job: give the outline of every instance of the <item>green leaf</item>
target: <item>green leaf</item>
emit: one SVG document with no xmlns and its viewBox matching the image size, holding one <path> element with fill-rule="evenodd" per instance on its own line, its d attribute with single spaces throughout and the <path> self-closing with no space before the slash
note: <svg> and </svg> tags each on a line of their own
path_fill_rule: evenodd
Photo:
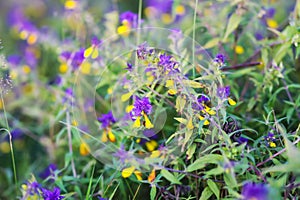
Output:
<svg viewBox="0 0 300 200">
<path fill-rule="evenodd" d="M 220 41 L 220 38 L 214 38 L 210 40 L 203 46 L 206 50 L 207 49 L 212 48 L 212 47 L 217 46 Z"/>
<path fill-rule="evenodd" d="M 206 155 L 202 157 L 201 157 L 195 161 L 195 162 L 188 166 L 186 171 L 188 172 L 192 172 L 193 171 L 198 170 L 206 166 L 206 164 L 211 163 L 216 164 L 222 161 L 223 161 L 223 156 L 218 154 L 208 154 L 210 155 Z"/>
<path fill-rule="evenodd" d="M 206 200 L 210 198 L 213 193 L 209 187 L 205 187 L 205 188 L 202 192 L 201 196 L 199 200 Z"/>
<path fill-rule="evenodd" d="M 151 188 L 150 193 L 150 199 L 153 200 L 154 200 L 156 196 L 157 190 L 155 185 L 154 184 Z"/>
<path fill-rule="evenodd" d="M 237 187 L 237 182 L 235 178 L 232 174 L 228 173 L 224 173 L 224 180 L 226 184 L 229 188 L 233 188 Z"/>
<path fill-rule="evenodd" d="M 242 19 L 242 16 L 239 15 L 235 13 L 233 14 L 232 14 L 228 22 L 225 34 L 223 40 L 223 42 L 225 42 L 230 34 L 237 28 L 240 23 Z"/>
<path fill-rule="evenodd" d="M 181 184 L 181 183 L 173 174 L 168 171 L 164 169 L 162 169 L 160 174 L 169 181 L 173 184 Z"/>
<path fill-rule="evenodd" d="M 218 187 L 215 182 L 209 179 L 208 178 L 207 183 L 209 187 L 216 196 L 218 200 L 219 199 L 220 193 L 220 191 Z"/>
<path fill-rule="evenodd" d="M 277 48 L 275 53 L 274 54 L 274 61 L 277 63 L 279 63 L 287 53 L 289 49 L 292 49 L 290 48 L 291 44 L 289 43 L 285 43 L 281 45 Z"/>
<path fill-rule="evenodd" d="M 187 158 L 188 160 L 191 159 L 195 152 L 197 145 L 194 143 L 188 148 L 187 153 L 188 157 Z"/>
</svg>

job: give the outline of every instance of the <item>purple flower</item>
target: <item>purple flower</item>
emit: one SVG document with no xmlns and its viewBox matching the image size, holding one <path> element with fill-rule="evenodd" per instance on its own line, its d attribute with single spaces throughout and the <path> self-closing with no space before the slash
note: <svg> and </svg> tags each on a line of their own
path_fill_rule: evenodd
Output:
<svg viewBox="0 0 300 200">
<path fill-rule="evenodd" d="M 171 13 L 172 11 L 173 2 L 175 1 L 172 0 L 147 0 L 146 3 L 147 6 L 155 8 L 156 11 L 158 11 L 157 14 L 166 13 Z"/>
<path fill-rule="evenodd" d="M 73 89 L 71 88 L 67 88 L 65 91 L 65 95 L 62 100 L 62 103 L 67 103 L 71 105 L 72 105 L 72 100 L 74 96 L 73 91 Z"/>
<path fill-rule="evenodd" d="M 168 55 L 164 53 L 159 56 L 159 60 L 158 65 L 162 67 L 163 67 L 163 71 L 169 73 L 179 72 L 178 68 L 176 66 L 179 64 L 175 61 L 171 59 L 173 58 L 172 56 L 168 56 Z"/>
<path fill-rule="evenodd" d="M 230 86 L 226 86 L 224 87 L 219 87 L 217 90 L 217 96 L 222 99 L 225 99 L 229 97 L 230 93 Z"/>
<path fill-rule="evenodd" d="M 152 110 L 152 105 L 151 107 L 150 101 L 148 97 L 139 98 L 137 95 L 135 99 L 133 106 L 135 107 L 131 110 L 130 114 L 132 118 L 139 117 L 137 116 L 142 116 L 143 114 L 143 113 L 148 115 L 150 114 Z"/>
<path fill-rule="evenodd" d="M 123 24 L 125 21 L 133 28 L 137 28 L 138 16 L 137 14 L 130 11 L 127 11 L 123 13 L 120 16 L 120 20 Z"/>
<path fill-rule="evenodd" d="M 42 195 L 44 199 L 45 200 L 59 200 L 65 198 L 61 195 L 60 194 L 60 189 L 56 187 L 53 190 L 53 191 L 42 188 L 42 193 L 43 191 Z"/>
<path fill-rule="evenodd" d="M 98 121 L 102 123 L 101 127 L 103 128 L 107 128 L 111 126 L 112 124 L 116 122 L 115 118 L 113 116 L 112 111 L 111 111 L 106 114 L 102 114 L 102 116 L 98 118 Z"/>
<path fill-rule="evenodd" d="M 133 69 L 133 65 L 131 63 L 127 62 L 127 68 L 124 68 L 127 70 L 131 72 Z"/>
<path fill-rule="evenodd" d="M 91 40 L 91 44 L 94 46 L 98 46 L 101 45 L 102 41 L 97 38 L 99 37 L 93 36 Z"/>
<path fill-rule="evenodd" d="M 197 98 L 197 102 L 193 102 L 192 105 L 192 109 L 198 111 L 200 111 L 204 109 L 204 105 L 202 105 L 209 101 L 209 98 L 203 95 L 199 95 L 201 96 Z"/>
<path fill-rule="evenodd" d="M 214 61 L 220 64 L 221 65 L 223 65 L 225 63 L 226 57 L 226 56 L 220 53 L 219 54 L 218 53 L 214 59 Z"/>
<path fill-rule="evenodd" d="M 147 43 L 148 42 L 146 42 L 142 43 L 142 44 L 138 46 L 137 51 L 138 60 L 139 59 L 143 60 L 145 59 L 149 56 L 151 56 L 154 52 L 154 50 L 150 48 L 149 47 Z"/>
<path fill-rule="evenodd" d="M 84 59 L 84 53 L 85 49 L 84 48 L 80 48 L 77 52 L 75 52 L 74 56 L 73 56 L 71 64 L 73 68 L 74 69 L 80 68 L 79 67 L 82 63 Z"/>
<path fill-rule="evenodd" d="M 121 145 L 117 152 L 112 155 L 116 157 L 123 163 L 125 163 L 125 160 L 130 160 L 130 159 L 132 156 L 131 152 L 126 151 L 124 145 L 125 144 L 121 144 Z"/>
<path fill-rule="evenodd" d="M 257 200 L 264 200 L 268 199 L 268 192 L 269 194 L 268 186 L 264 184 L 260 183 L 257 183 L 249 182 L 245 184 L 244 185 L 242 189 L 242 193 L 243 199 L 248 200 L 254 199 Z"/>
<path fill-rule="evenodd" d="M 12 55 L 11 55 L 7 57 L 7 59 L 8 63 L 9 63 L 14 66 L 16 66 L 20 64 L 22 59 L 20 55 L 14 55 L 16 54 Z"/>
<path fill-rule="evenodd" d="M 39 183 L 35 181 L 33 182 L 25 184 L 27 185 L 27 188 L 26 193 L 31 195 L 38 194 L 39 194 L 39 189 L 41 189 L 41 187 Z"/>
<path fill-rule="evenodd" d="M 256 32 L 255 35 L 256 40 L 259 40 L 257 41 L 262 40 L 264 39 L 264 38 L 263 34 L 260 32 Z"/>
<path fill-rule="evenodd" d="M 266 11 L 265 17 L 268 18 L 273 18 L 276 12 L 276 9 L 272 7 L 269 8 L 264 10 Z"/>
<path fill-rule="evenodd" d="M 54 164 L 52 163 L 46 167 L 39 175 L 40 178 L 45 179 L 49 177 L 53 177 L 54 175 L 54 171 L 58 170 L 57 169 L 57 166 Z"/>
</svg>

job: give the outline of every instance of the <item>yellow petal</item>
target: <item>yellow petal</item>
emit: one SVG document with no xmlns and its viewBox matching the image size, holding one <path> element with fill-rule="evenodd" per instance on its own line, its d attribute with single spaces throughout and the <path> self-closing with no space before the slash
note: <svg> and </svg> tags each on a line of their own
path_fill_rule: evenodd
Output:
<svg viewBox="0 0 300 200">
<path fill-rule="evenodd" d="M 269 145 L 271 148 L 275 148 L 276 147 L 276 143 L 272 142 L 270 142 Z"/>
<path fill-rule="evenodd" d="M 165 13 L 161 15 L 161 19 L 164 24 L 170 24 L 173 20 L 171 15 L 167 13 Z"/>
<path fill-rule="evenodd" d="M 148 181 L 150 182 L 153 182 L 154 181 L 156 177 L 156 176 L 154 168 L 148 177 Z"/>
<path fill-rule="evenodd" d="M 90 74 L 91 68 L 91 63 L 90 63 L 86 61 L 82 63 L 80 67 L 81 72 L 84 74 Z"/>
<path fill-rule="evenodd" d="M 107 142 L 108 141 L 107 132 L 105 131 L 103 131 L 101 141 L 103 142 Z"/>
<path fill-rule="evenodd" d="M 142 180 L 142 173 L 140 171 L 136 170 L 135 169 L 134 173 L 137 179 L 138 180 Z"/>
<path fill-rule="evenodd" d="M 80 145 L 80 154 L 83 156 L 85 156 L 89 154 L 90 150 L 89 146 L 85 143 L 83 141 Z"/>
<path fill-rule="evenodd" d="M 154 140 L 152 140 L 145 143 L 145 144 L 148 151 L 151 152 L 155 150 L 158 145 L 158 143 Z"/>
<path fill-rule="evenodd" d="M 10 151 L 10 146 L 8 142 L 1 142 L 0 145 L 0 151 L 3 153 L 9 153 Z"/>
<path fill-rule="evenodd" d="M 145 123 L 145 127 L 148 129 L 150 129 L 154 127 L 150 120 L 149 119 L 145 113 L 144 115 Z"/>
<path fill-rule="evenodd" d="M 209 125 L 210 124 L 209 120 L 205 120 L 204 123 L 204 125 Z"/>
<path fill-rule="evenodd" d="M 233 106 L 236 105 L 236 101 L 232 100 L 234 99 L 228 98 L 228 103 Z"/>
<path fill-rule="evenodd" d="M 132 94 L 133 93 L 129 92 L 124 94 L 121 96 L 121 101 L 124 102 L 128 100 L 132 95 Z"/>
<path fill-rule="evenodd" d="M 152 151 L 152 152 L 150 156 L 150 158 L 156 158 L 160 156 L 160 151 L 159 150 L 156 150 Z"/>
<path fill-rule="evenodd" d="M 31 68 L 27 65 L 24 65 L 22 68 L 23 72 L 26 74 L 30 73 L 31 72 Z"/>
<path fill-rule="evenodd" d="M 168 92 L 168 94 L 173 95 L 174 95 L 178 92 L 174 89 L 169 89 Z"/>
<path fill-rule="evenodd" d="M 266 21 L 266 22 L 268 26 L 268 27 L 276 29 L 277 27 L 278 29 L 278 24 L 274 19 L 268 18 Z"/>
<path fill-rule="evenodd" d="M 243 54 L 244 52 L 244 48 L 241 46 L 237 45 L 235 48 L 235 52 L 238 54 Z"/>
<path fill-rule="evenodd" d="M 19 35 L 21 39 L 25 40 L 28 36 L 30 34 L 26 31 L 25 30 L 21 31 Z"/>
<path fill-rule="evenodd" d="M 137 128 L 141 126 L 140 121 L 140 117 L 137 117 L 135 121 L 134 120 L 133 128 Z"/>
<path fill-rule="evenodd" d="M 27 39 L 27 43 L 30 45 L 34 44 L 35 42 L 36 44 L 37 39 L 37 35 L 35 34 L 30 34 L 28 38 Z"/>
<path fill-rule="evenodd" d="M 107 90 L 108 95 L 109 94 L 112 94 L 113 92 L 113 90 L 110 86 Z"/>
<path fill-rule="evenodd" d="M 126 111 L 127 113 L 131 112 L 134 107 L 133 105 L 129 105 L 126 107 Z"/>
<path fill-rule="evenodd" d="M 124 36 L 128 36 L 130 32 L 130 27 L 127 25 L 122 25 L 117 28 L 117 33 L 120 35 Z"/>
<path fill-rule="evenodd" d="M 133 171 L 134 173 L 135 167 L 133 166 L 126 168 L 122 170 L 122 176 L 123 178 L 127 178 L 132 175 Z"/>
<path fill-rule="evenodd" d="M 62 63 L 59 67 L 59 72 L 63 74 L 67 72 L 68 68 L 68 65 L 66 63 Z"/>
<path fill-rule="evenodd" d="M 191 117 L 187 124 L 187 128 L 190 130 L 192 130 L 194 128 L 192 120 L 192 119 Z"/>
<path fill-rule="evenodd" d="M 93 47 L 92 45 L 91 47 L 87 48 L 84 52 L 84 56 L 85 58 L 89 57 L 92 53 L 94 48 Z"/>
<path fill-rule="evenodd" d="M 175 12 L 177 15 L 183 15 L 185 12 L 185 7 L 181 5 L 178 5 L 177 7 L 176 5 Z"/>
<path fill-rule="evenodd" d="M 116 138 L 114 134 L 112 132 L 110 128 L 108 131 L 108 137 L 111 142 L 116 142 Z"/>
<path fill-rule="evenodd" d="M 167 88 L 172 87 L 174 86 L 174 81 L 172 80 L 167 80 L 166 83 L 166 87 L 169 87 Z"/>
<path fill-rule="evenodd" d="M 64 5 L 66 9 L 73 9 L 77 7 L 77 2 L 73 0 L 68 0 L 64 3 L 66 4 Z"/>
<path fill-rule="evenodd" d="M 98 49 L 94 49 L 94 50 L 91 57 L 93 58 L 91 59 L 96 59 L 98 56 Z"/>
</svg>

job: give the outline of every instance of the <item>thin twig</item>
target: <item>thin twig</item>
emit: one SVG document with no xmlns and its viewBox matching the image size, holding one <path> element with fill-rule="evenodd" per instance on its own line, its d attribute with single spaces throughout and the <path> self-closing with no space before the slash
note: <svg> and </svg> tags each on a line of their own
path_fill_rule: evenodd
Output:
<svg viewBox="0 0 300 200">
<path fill-rule="evenodd" d="M 220 70 L 224 71 L 235 70 L 240 69 L 247 68 L 255 66 L 262 64 L 261 62 L 245 62 L 247 63 L 238 64 L 233 66 L 225 67 Z"/>
<path fill-rule="evenodd" d="M 71 165 L 74 178 L 75 177 L 77 177 L 77 173 L 76 172 L 74 160 L 73 155 L 72 140 L 71 129 L 70 122 L 71 124 L 70 119 L 70 115 L 68 110 L 67 109 L 66 115 L 67 129 L 68 137 L 69 149 L 71 156 Z"/>
</svg>

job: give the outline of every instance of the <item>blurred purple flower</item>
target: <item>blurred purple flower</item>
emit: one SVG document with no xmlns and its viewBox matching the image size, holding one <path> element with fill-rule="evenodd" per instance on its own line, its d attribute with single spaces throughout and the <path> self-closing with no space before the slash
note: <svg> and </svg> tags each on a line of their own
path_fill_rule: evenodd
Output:
<svg viewBox="0 0 300 200">
<path fill-rule="evenodd" d="M 79 67 L 82 63 L 84 59 L 84 53 L 85 49 L 84 48 L 80 48 L 77 52 L 75 52 L 74 56 L 73 56 L 71 64 L 74 70 L 79 68 Z"/>
<path fill-rule="evenodd" d="M 107 128 L 111 126 L 112 124 L 116 122 L 116 120 L 113 116 L 112 111 L 110 111 L 106 114 L 102 114 L 102 116 L 98 118 L 98 121 L 102 123 L 101 127 L 103 128 Z"/>
<path fill-rule="evenodd" d="M 264 39 L 264 37 L 262 33 L 260 32 L 256 32 L 254 36 L 255 36 L 256 40 L 258 40 L 259 41 Z"/>
<path fill-rule="evenodd" d="M 20 55 L 12 54 L 14 55 L 9 55 L 7 58 L 7 62 L 12 65 L 15 66 L 19 65 L 20 64 L 22 59 Z"/>
<path fill-rule="evenodd" d="M 55 174 L 53 173 L 57 170 L 57 166 L 54 164 L 52 163 L 46 167 L 39 175 L 40 178 L 43 179 L 47 179 L 49 177 L 54 177 Z"/>
<path fill-rule="evenodd" d="M 260 183 L 257 183 L 249 182 L 245 184 L 244 184 L 242 189 L 242 193 L 243 199 L 248 200 L 254 199 L 257 200 L 267 200 L 268 198 L 268 192 L 269 194 L 268 186 L 264 184 Z"/>
<path fill-rule="evenodd" d="M 144 60 L 145 59 L 149 56 L 151 56 L 154 52 L 154 50 L 148 46 L 147 42 L 146 42 L 142 43 L 142 44 L 138 46 L 137 51 L 137 55 L 138 59 Z"/>
<path fill-rule="evenodd" d="M 222 99 L 225 99 L 229 97 L 230 93 L 230 86 L 226 86 L 224 87 L 219 87 L 217 90 L 217 96 Z"/>
<path fill-rule="evenodd" d="M 60 200 L 64 198 L 61 194 L 60 196 L 60 189 L 56 187 L 53 190 L 53 191 L 42 188 L 42 193 L 43 191 L 42 195 L 44 199 L 45 200 Z"/>
<path fill-rule="evenodd" d="M 120 20 L 123 24 L 124 22 L 125 21 L 133 28 L 137 28 L 138 19 L 138 15 L 137 14 L 130 11 L 127 11 L 123 13 L 120 16 Z"/>
<path fill-rule="evenodd" d="M 158 14 L 165 13 L 171 13 L 172 11 L 173 2 L 175 1 L 172 0 L 147 0 L 146 3 L 146 5 L 149 7 L 154 7 Z"/>
</svg>

